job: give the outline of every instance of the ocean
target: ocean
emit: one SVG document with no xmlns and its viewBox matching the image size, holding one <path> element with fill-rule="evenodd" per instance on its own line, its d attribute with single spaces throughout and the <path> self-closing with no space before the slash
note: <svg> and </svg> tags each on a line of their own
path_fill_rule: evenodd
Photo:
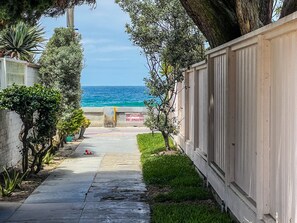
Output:
<svg viewBox="0 0 297 223">
<path fill-rule="evenodd" d="M 83 86 L 82 88 L 83 92 L 82 96 L 81 105 L 83 107 L 104 107 L 108 106 L 123 107 L 144 107 L 144 100 L 151 98 L 147 93 L 147 88 L 144 86 Z"/>
</svg>

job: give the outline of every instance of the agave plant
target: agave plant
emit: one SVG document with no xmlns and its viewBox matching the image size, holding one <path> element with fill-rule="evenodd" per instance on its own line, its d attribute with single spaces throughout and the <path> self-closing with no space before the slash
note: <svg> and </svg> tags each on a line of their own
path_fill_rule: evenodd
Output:
<svg viewBox="0 0 297 223">
<path fill-rule="evenodd" d="M 44 31 L 39 25 L 31 26 L 21 21 L 15 25 L 7 28 L 3 30 L 0 34 L 0 50 L 4 55 L 9 57 L 28 61 L 28 62 L 32 62 L 34 55 L 40 53 L 42 48 L 42 44 L 45 40 L 43 37 Z"/>
<path fill-rule="evenodd" d="M 26 176 L 28 172 L 28 171 L 22 174 L 21 174 L 17 171 L 15 169 L 9 173 L 7 169 L 5 168 L 3 168 L 4 172 L 3 171 L 2 176 L 4 180 L 4 184 L 3 187 L 0 183 L 0 190 L 2 197 L 6 196 L 10 196 L 15 189 L 21 187 L 21 184 L 23 180 Z"/>
</svg>

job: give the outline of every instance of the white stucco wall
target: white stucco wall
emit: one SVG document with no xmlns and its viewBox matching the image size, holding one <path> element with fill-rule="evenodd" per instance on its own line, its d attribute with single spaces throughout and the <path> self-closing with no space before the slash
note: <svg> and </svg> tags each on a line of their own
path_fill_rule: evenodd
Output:
<svg viewBox="0 0 297 223">
<path fill-rule="evenodd" d="M 0 172 L 2 169 L 2 167 L 10 167 L 16 165 L 21 159 L 21 155 L 20 151 L 21 147 L 21 143 L 19 139 L 19 135 L 21 128 L 22 123 L 18 115 L 14 112 L 9 111 L 5 110 L 0 110 Z M 25 83 L 27 86 L 31 86 L 38 81 L 38 66 L 26 64 L 26 68 Z M 0 80 L 5 80 L 8 78 L 4 76 L 5 74 L 3 69 L 0 69 Z M 2 88 L 6 86 L 3 83 Z M 1 59 L 2 64 L 4 59 Z M 1 68 L 4 66 L 0 66 Z M 1 84 L 0 89 L 1 90 Z"/>
<path fill-rule="evenodd" d="M 19 117 L 15 112 L 11 112 L 6 110 L 2 110 L 1 112 L 0 110 L 0 168 L 5 167 L 10 167 L 15 165 L 21 158 L 21 153 L 19 152 L 21 147 L 21 143 L 19 140 L 18 136 L 21 129 L 21 125 L 22 123 Z"/>
</svg>

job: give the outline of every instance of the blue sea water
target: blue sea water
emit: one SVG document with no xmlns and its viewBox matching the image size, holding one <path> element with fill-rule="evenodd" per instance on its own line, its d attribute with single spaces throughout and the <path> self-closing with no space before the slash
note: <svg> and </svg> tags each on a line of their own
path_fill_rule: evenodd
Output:
<svg viewBox="0 0 297 223">
<path fill-rule="evenodd" d="M 82 96 L 81 105 L 83 107 L 103 107 L 107 106 L 124 107 L 144 107 L 144 100 L 150 99 L 147 93 L 147 88 L 143 86 L 83 86 L 82 88 L 83 92 Z"/>
</svg>

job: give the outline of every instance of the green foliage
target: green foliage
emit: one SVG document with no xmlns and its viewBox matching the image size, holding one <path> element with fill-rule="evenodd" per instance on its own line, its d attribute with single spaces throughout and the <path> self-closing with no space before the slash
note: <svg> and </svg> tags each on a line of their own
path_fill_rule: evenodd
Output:
<svg viewBox="0 0 297 223">
<path fill-rule="evenodd" d="M 83 111 L 79 109 L 80 107 L 81 91 L 80 78 L 83 65 L 83 51 L 80 42 L 81 38 L 79 34 L 75 32 L 75 30 L 71 28 L 57 28 L 47 44 L 39 62 L 41 66 L 39 71 L 41 83 L 47 87 L 57 89 L 62 95 L 62 113 L 57 127 L 60 140 L 60 144 L 62 147 L 66 136 L 76 133 L 84 122 Z"/>
<path fill-rule="evenodd" d="M 35 24 L 39 20 L 41 16 L 45 15 L 46 16 L 58 16 L 64 14 L 66 9 L 72 6 L 77 5 L 81 5 L 85 3 L 93 5 L 97 1 L 93 0 L 66 0 L 68 1 L 60 0 L 55 1 L 51 0 L 40 0 L 36 1 L 28 0 L 11 0 L 7 1 L 1 1 L 0 8 L 0 30 L 4 26 L 14 24 L 18 21 L 22 20 L 30 24 Z"/>
<path fill-rule="evenodd" d="M 150 160 L 146 160 L 145 164 L 143 167 L 143 174 L 145 179 L 148 184 L 160 185 L 164 185 L 171 184 L 171 181 L 175 180 L 180 177 L 183 177 L 188 175 L 193 176 L 197 176 L 194 169 L 193 168 L 189 159 L 185 156 L 180 155 L 178 156 L 156 156 Z"/>
<path fill-rule="evenodd" d="M 80 127 L 84 128 L 88 128 L 90 126 L 91 122 L 90 120 L 85 117 L 87 116 L 83 116 L 82 126 Z"/>
<path fill-rule="evenodd" d="M 143 1 L 133 0 L 115 0 L 123 10 L 128 13 L 131 19 L 131 24 L 126 24 L 126 30 L 134 44 L 141 47 L 146 56 L 150 57 L 155 54 L 159 57 L 163 57 L 165 61 L 171 65 L 176 69 L 176 66 L 182 67 L 186 67 L 204 58 L 204 39 L 201 33 L 186 12 L 178 0 L 173 0 L 169 1 L 165 0 L 147 0 Z"/>
<path fill-rule="evenodd" d="M 169 143 L 169 134 L 178 134 L 179 121 L 175 115 L 174 110 L 174 105 L 176 97 L 177 92 L 175 91 L 175 87 L 177 83 L 183 81 L 183 76 L 179 70 L 180 66 L 178 64 L 174 67 L 163 61 L 160 65 L 160 62 L 158 58 L 153 55 L 150 59 L 150 77 L 145 79 L 146 86 L 150 90 L 149 94 L 153 97 L 150 100 L 144 101 L 148 111 L 147 115 L 148 117 L 144 124 L 148 127 L 153 131 L 160 131 L 164 139 L 165 145 L 167 150 L 171 150 Z"/>
<path fill-rule="evenodd" d="M 189 204 L 155 204 L 152 209 L 152 223 L 233 223 L 226 213 L 221 213 L 219 209 L 214 206 L 209 205 Z"/>
<path fill-rule="evenodd" d="M 191 160 L 187 157 L 181 154 L 173 155 L 158 155 L 159 152 L 165 150 L 165 145 L 163 140 L 161 134 L 141 134 L 136 136 L 141 155 L 141 157 L 144 181 L 145 181 L 149 188 L 159 188 L 160 191 L 151 197 L 152 218 L 152 222 L 162 222 L 160 223 L 174 222 L 178 223 L 181 222 L 230 223 L 232 222 L 227 214 L 221 212 L 211 200 L 212 196 L 209 190 L 203 187 L 203 182 L 196 171 Z"/>
<path fill-rule="evenodd" d="M 153 199 L 157 202 L 179 202 L 188 201 L 207 200 L 212 198 L 212 196 L 209 191 L 209 190 L 204 188 L 198 187 L 184 187 L 180 188 L 175 188 L 174 190 L 164 194 L 159 194 Z"/>
<path fill-rule="evenodd" d="M 31 26 L 23 22 L 19 22 L 15 25 L 7 28 L 3 30 L 0 34 L 0 49 L 6 56 L 31 62 L 34 60 L 34 55 L 41 52 L 42 45 L 41 45 L 44 41 L 43 37 L 44 33 L 43 29 L 38 26 Z"/>
<path fill-rule="evenodd" d="M 61 96 L 58 91 L 41 86 L 41 85 L 36 84 L 31 87 L 13 85 L 11 88 L 7 88 L 0 92 L 0 107 L 14 111 L 20 116 L 23 124 L 19 137 L 23 145 L 22 152 L 22 164 L 23 172 L 26 172 L 29 166 L 28 158 L 30 149 L 33 158 L 30 167 L 31 171 L 36 173 L 40 171 L 42 163 L 42 160 L 45 155 L 53 146 L 53 141 L 52 137 L 56 134 L 56 127 L 60 113 L 60 108 Z"/>
<path fill-rule="evenodd" d="M 21 174 L 16 170 L 15 169 L 13 170 L 9 173 L 7 169 L 5 168 L 3 168 L 4 172 L 3 171 L 2 176 L 4 180 L 4 186 L 0 185 L 0 188 L 2 197 L 6 196 L 10 196 L 15 190 L 18 186 L 20 188 L 23 180 L 27 174 L 27 172 L 23 174 Z"/>
<path fill-rule="evenodd" d="M 47 164 L 47 165 L 51 164 L 54 158 L 54 155 L 51 150 L 48 150 L 45 156 L 43 157 L 42 162 L 43 164 Z"/>
<path fill-rule="evenodd" d="M 80 43 L 80 35 L 76 33 L 73 29 L 69 28 L 56 28 L 54 35 L 50 39 L 46 46 L 39 61 L 40 65 L 39 73 L 41 78 L 41 83 L 47 87 L 54 88 L 60 91 L 62 95 L 62 108 L 63 112 L 68 113 L 74 109 L 80 108 L 81 91 L 80 80 L 81 73 L 83 65 L 83 52 L 82 47 Z"/>
<path fill-rule="evenodd" d="M 84 120 L 83 110 L 81 109 L 76 109 L 67 114 L 60 119 L 57 126 L 60 136 L 62 136 L 62 138 L 68 135 L 71 135 L 77 132 L 78 132 L 82 125 Z"/>
<path fill-rule="evenodd" d="M 204 38 L 193 22 L 188 16 L 181 4 L 179 0 L 174 0 L 170 1 L 164 0 L 147 0 L 143 1 L 131 0 L 118 0 L 116 1 L 124 11 L 129 13 L 132 23 L 126 26 L 126 30 L 134 44 L 141 47 L 147 59 L 150 75 L 145 80 L 146 85 L 152 98 L 144 103 L 148 109 L 148 118 L 144 124 L 153 131 L 161 131 L 167 151 L 171 149 L 169 143 L 169 135 L 178 133 L 179 120 L 174 115 L 174 105 L 176 97 L 175 87 L 177 83 L 183 81 L 183 76 L 181 72 L 181 68 L 185 68 L 194 63 L 204 58 Z"/>
<path fill-rule="evenodd" d="M 142 155 L 141 156 L 142 161 L 145 161 L 143 160 L 152 156 L 152 155 L 157 154 L 165 149 L 165 146 L 163 138 L 161 134 L 154 134 L 149 133 L 145 134 L 141 134 L 137 135 L 138 146 L 140 151 Z M 173 144 L 171 140 L 170 142 L 173 147 Z"/>
</svg>

